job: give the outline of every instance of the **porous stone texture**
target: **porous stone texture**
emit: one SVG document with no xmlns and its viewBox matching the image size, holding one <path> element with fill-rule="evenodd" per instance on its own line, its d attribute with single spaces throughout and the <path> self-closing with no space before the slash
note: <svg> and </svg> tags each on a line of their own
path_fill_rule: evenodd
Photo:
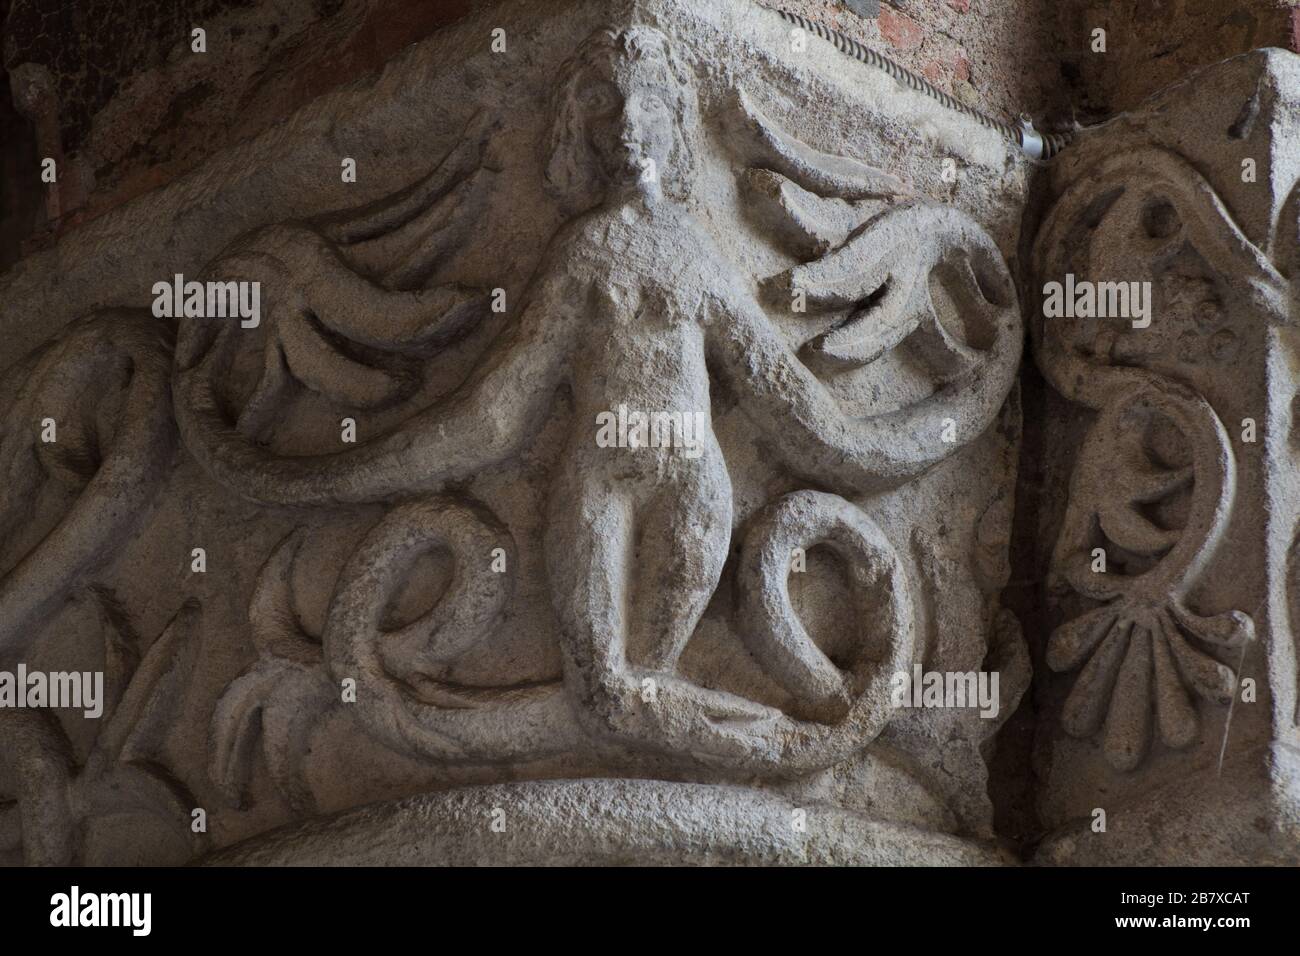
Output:
<svg viewBox="0 0 1300 956">
<path fill-rule="evenodd" d="M 158 2 L 87 0 L 59 4 L 6 0 L 0 2 L 6 107 L 11 93 L 19 117 L 0 116 L 6 144 L 28 139 L 40 156 L 55 158 L 62 173 L 55 189 L 46 189 L 47 214 L 29 237 L 32 223 L 14 222 L 29 248 L 40 247 L 58 234 L 181 175 L 227 144 L 261 132 L 319 94 L 374 71 L 404 47 L 468 12 L 473 0 L 408 3 L 397 0 L 190 0 Z M 14 170 L 30 195 L 36 182 L 29 166 Z M 204 30 L 202 54 L 194 52 L 194 29 Z"/>
<path fill-rule="evenodd" d="M 828 807 L 816 814 L 811 831 L 800 833 L 788 824 L 799 808 L 778 796 L 749 788 L 638 780 L 541 781 L 507 786 L 471 787 L 367 806 L 214 853 L 203 862 L 211 866 L 408 865 L 519 865 L 542 866 L 603 865 L 936 865 L 969 866 L 1006 864 L 1011 859 L 949 836 L 917 828 L 882 824 Z M 516 825 L 495 832 L 482 828 L 480 821 L 508 807 Z"/>
<path fill-rule="evenodd" d="M 396 58 L 376 81 L 322 97 L 283 124 L 23 260 L 3 278 L 6 504 L 0 640 L 5 661 L 39 669 L 105 669 L 111 706 L 102 720 L 3 709 L 6 853 L 33 862 L 184 862 L 233 844 L 224 861 L 536 862 L 558 840 L 581 862 L 996 862 L 986 755 L 1030 680 L 1025 642 L 997 595 L 1006 582 L 1019 414 L 1014 388 L 1024 331 L 1011 269 L 1029 164 L 996 134 L 875 70 L 851 69 L 830 44 L 794 45 L 785 20 L 746 1 L 570 3 L 552 16 L 517 2 L 471 17 Z M 154 315 L 150 290 L 178 275 L 209 282 L 260 283 L 260 321 Z M 1000 674 L 986 707 L 898 707 L 894 688 L 914 671 Z M 440 813 L 436 845 L 406 837 Z M 342 181 L 340 157 L 358 158 L 356 183 Z M 290 826 L 286 843 L 258 843 L 276 826 Z M 498 25 L 508 24 L 506 50 L 490 47 Z"/>
<path fill-rule="evenodd" d="M 986 126 L 859 62 L 749 0 L 514 1 L 479 8 L 392 58 L 378 74 L 324 94 L 159 187 L 84 222 L 0 277 L 0 671 L 103 671 L 105 713 L 0 707 L 0 861 L 54 864 L 936 864 L 1294 861 L 1296 657 L 1287 619 L 1295 517 L 1290 331 L 1296 310 L 1299 69 L 1291 53 L 1257 52 L 1222 65 L 1078 140 L 1048 169 Z M 1039 288 L 1068 272 L 1087 282 L 1149 277 L 1158 291 L 1149 328 L 1043 317 Z M 914 67 L 934 41 L 889 4 L 875 29 Z M 925 676 L 997 680 L 982 702 L 912 692 Z M 1036 438 L 1022 447 L 1022 361 L 1030 332 L 1043 402 L 1025 410 Z M 219 291 L 257 286 L 256 321 L 207 314 Z M 215 295 L 194 309 L 160 310 L 181 281 L 207 282 Z M 1043 582 L 1025 632 L 1009 606 L 1016 581 Z M 1033 737 L 1032 768 L 998 735 L 1025 696 L 1016 738 Z M 1016 785 L 1035 806 L 1005 825 Z M 54 87 L 28 69 L 33 103 Z M 1018 508 L 1017 477 L 1026 460 L 1033 476 Z M 1259 441 L 1236 444 L 1250 416 Z"/>
<path fill-rule="evenodd" d="M 1281 51 L 1257 51 L 1203 72 L 1156 96 L 1134 113 L 1084 134 L 1052 169 L 1049 200 L 1033 246 L 1036 287 L 1062 281 L 1146 283 L 1151 317 L 1036 318 L 1035 358 L 1050 387 L 1044 427 L 1047 489 L 1039 511 L 1038 539 L 1047 577 L 1051 628 L 1037 681 L 1039 804 L 1047 836 L 1038 855 L 1055 863 L 1295 863 L 1300 830 L 1293 560 L 1300 495 L 1296 487 L 1294 322 L 1300 311 L 1300 58 Z"/>
</svg>

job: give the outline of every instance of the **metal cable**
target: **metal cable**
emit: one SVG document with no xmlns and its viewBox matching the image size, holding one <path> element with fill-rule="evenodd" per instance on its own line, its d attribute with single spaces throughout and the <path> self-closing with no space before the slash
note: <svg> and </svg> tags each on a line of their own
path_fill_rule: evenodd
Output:
<svg viewBox="0 0 1300 956">
<path fill-rule="evenodd" d="M 777 10 L 783 18 L 831 43 L 843 53 L 871 66 L 884 71 L 897 81 L 934 99 L 947 108 L 972 118 L 987 128 L 994 130 L 1032 156 L 1050 160 L 1072 140 L 1068 134 L 1056 134 L 1028 129 L 995 119 L 961 102 L 882 54 L 822 24 L 800 15 L 783 10 Z"/>
</svg>

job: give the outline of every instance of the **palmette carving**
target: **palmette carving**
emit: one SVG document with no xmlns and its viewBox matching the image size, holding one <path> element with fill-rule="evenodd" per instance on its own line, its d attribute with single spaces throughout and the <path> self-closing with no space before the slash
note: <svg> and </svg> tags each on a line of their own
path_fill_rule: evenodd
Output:
<svg viewBox="0 0 1300 956">
<path fill-rule="evenodd" d="M 1057 672 L 1082 668 L 1062 714 L 1063 727 L 1074 736 L 1088 737 L 1105 723 L 1105 751 L 1111 763 L 1122 770 L 1137 767 L 1146 753 L 1154 719 L 1162 741 L 1171 748 L 1185 747 L 1196 739 L 1198 724 L 1188 691 L 1219 704 L 1229 704 L 1237 684 L 1234 671 L 1199 648 L 1237 649 L 1254 635 L 1251 618 L 1237 610 L 1206 618 L 1187 610 L 1183 598 L 1216 547 L 1228 519 L 1235 485 L 1231 450 L 1221 422 L 1203 399 L 1175 383 L 1160 381 L 1148 387 L 1116 392 L 1090 433 L 1077 462 L 1067 511 L 1052 565 L 1079 594 L 1105 603 L 1054 630 L 1048 643 L 1047 662 Z M 1146 514 L 1184 493 L 1191 493 L 1182 527 L 1167 530 Z M 1191 446 L 1190 462 L 1170 464 L 1150 454 L 1150 446 L 1162 437 Z M 1097 572 L 1098 548 L 1106 561 L 1105 572 Z"/>
</svg>

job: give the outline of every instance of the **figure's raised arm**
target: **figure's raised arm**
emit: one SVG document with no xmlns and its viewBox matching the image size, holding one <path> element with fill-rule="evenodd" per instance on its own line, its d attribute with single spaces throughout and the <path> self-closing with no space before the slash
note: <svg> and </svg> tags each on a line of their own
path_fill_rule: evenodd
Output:
<svg viewBox="0 0 1300 956">
<path fill-rule="evenodd" d="M 215 347 L 188 368 L 178 368 L 175 384 L 178 420 L 185 445 L 214 477 L 246 497 L 269 504 L 306 505 L 374 501 L 405 493 L 434 490 L 511 457 L 525 445 L 549 413 L 553 393 L 565 378 L 579 318 L 566 274 L 544 272 L 531 289 L 525 306 L 489 349 L 482 363 L 452 395 L 418 412 L 376 438 L 366 439 L 364 418 L 358 418 L 358 444 L 328 454 L 282 455 L 251 439 L 227 413 L 215 382 L 225 361 Z M 268 354 L 265 375 L 287 374 L 282 353 Z"/>
<path fill-rule="evenodd" d="M 864 229 L 829 256 L 780 276 L 772 286 L 816 309 L 847 309 L 848 317 L 836 329 L 813 340 L 806 348 L 819 362 L 843 369 L 868 365 L 897 348 L 904 348 L 927 369 L 935 389 L 923 399 L 886 413 L 855 417 L 789 346 L 757 303 L 747 296 L 727 296 L 709 329 L 712 362 L 729 378 L 747 413 L 770 434 L 791 469 L 852 490 L 869 491 L 894 486 L 928 469 L 980 435 L 995 418 L 1013 384 L 1021 353 L 1023 333 L 1014 288 L 995 246 L 971 223 L 945 236 L 930 232 L 930 240 L 940 246 L 921 255 L 883 239 L 904 237 L 895 226 L 916 225 L 907 209 L 882 217 L 882 227 Z"/>
</svg>

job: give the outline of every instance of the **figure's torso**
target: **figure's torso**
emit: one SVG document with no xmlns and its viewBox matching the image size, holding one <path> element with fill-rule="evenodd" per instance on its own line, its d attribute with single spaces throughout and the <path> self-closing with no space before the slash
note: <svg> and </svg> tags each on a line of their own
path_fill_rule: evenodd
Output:
<svg viewBox="0 0 1300 956">
<path fill-rule="evenodd" d="M 732 282 L 732 269 L 698 221 L 681 205 L 665 202 L 648 209 L 636 203 L 601 209 L 583 218 L 570 236 L 573 274 L 586 293 L 580 345 L 583 354 L 574 383 L 576 413 L 584 419 L 624 406 L 630 411 L 694 416 L 705 424 L 707 449 L 714 447 L 709 421 L 709 378 L 705 363 L 705 332 L 711 302 L 720 286 Z"/>
</svg>

